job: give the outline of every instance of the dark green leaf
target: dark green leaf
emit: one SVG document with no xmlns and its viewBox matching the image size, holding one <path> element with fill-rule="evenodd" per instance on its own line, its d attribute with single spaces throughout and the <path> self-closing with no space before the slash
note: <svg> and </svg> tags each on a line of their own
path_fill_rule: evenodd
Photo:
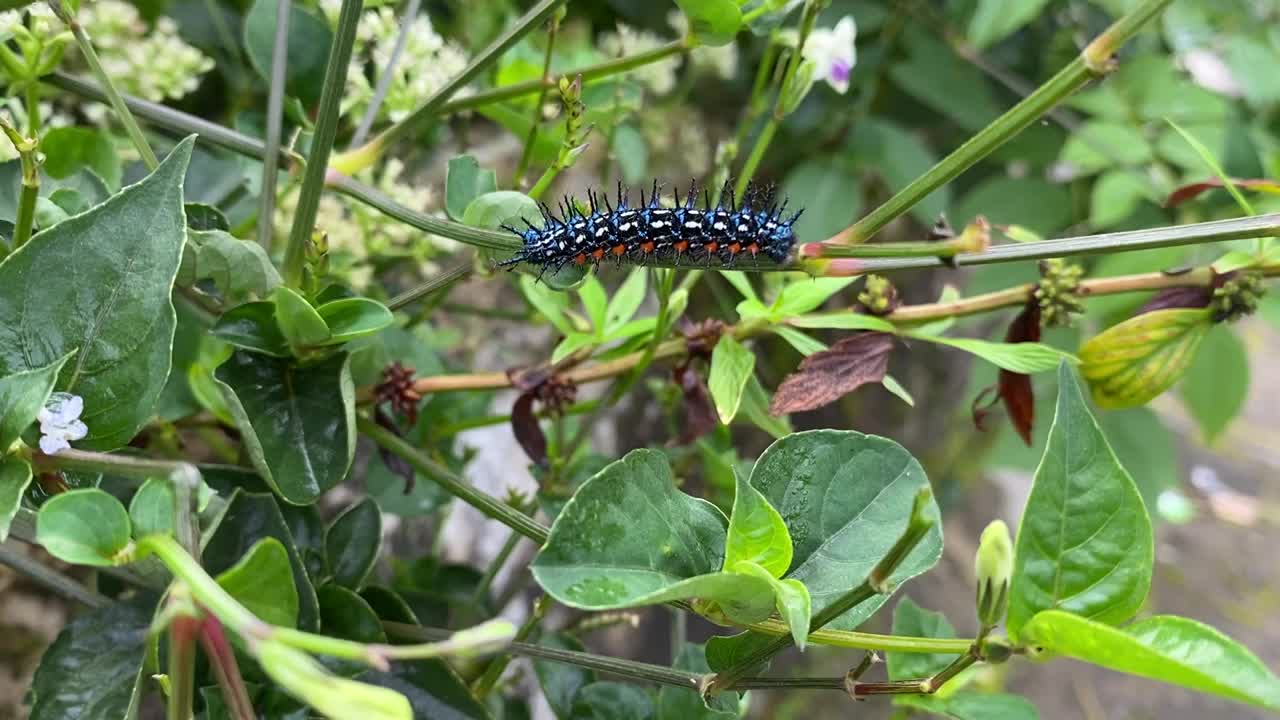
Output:
<svg viewBox="0 0 1280 720">
<path fill-rule="evenodd" d="M 1171 616 L 1152 617 L 1123 628 L 1115 628 L 1063 611 L 1049 610 L 1036 614 L 1023 628 L 1023 640 L 1051 654 L 1065 655 L 1113 670 L 1151 678 L 1274 710 L 1280 710 L 1280 680 L 1246 648 L 1211 627 L 1186 618 Z"/>
<path fill-rule="evenodd" d="M 319 627 L 319 612 L 316 592 L 309 579 L 301 556 L 273 495 L 262 493 L 246 493 L 236 489 L 231 494 L 220 524 L 204 546 L 203 559 L 206 570 L 215 575 L 227 570 L 240 561 L 258 541 L 264 538 L 274 538 L 283 545 L 289 557 L 294 585 L 298 599 L 298 629 L 314 631 Z"/>
<path fill-rule="evenodd" d="M 597 677 L 594 671 L 568 664 L 536 659 L 532 661 L 543 695 L 557 718 L 569 718 L 572 713 L 573 702 L 579 691 L 583 687 L 596 682 Z M 579 640 L 571 635 L 560 633 L 543 634 L 539 639 L 539 644 L 548 647 L 582 652 L 586 649 Z"/>
<path fill-rule="evenodd" d="M 319 99 L 330 47 L 332 35 L 327 22 L 298 4 L 291 3 L 288 28 L 289 32 L 285 85 L 288 95 L 299 98 L 304 104 L 311 105 Z M 244 44 L 252 66 L 262 79 L 270 82 L 278 0 L 257 0 L 244 19 Z"/>
<path fill-rule="evenodd" d="M 477 197 L 497 190 L 496 175 L 495 170 L 481 169 L 477 160 L 472 155 L 461 155 L 450 159 L 446 176 L 445 205 L 449 218 L 462 223 L 467 206 Z"/>
<path fill-rule="evenodd" d="M 216 371 L 216 378 L 243 438 L 251 461 L 260 474 L 286 501 L 296 504 L 312 503 L 319 495 L 344 479 L 353 459 L 355 443 L 354 392 L 346 355 L 337 355 L 311 366 L 299 367 L 287 361 L 238 351 Z"/>
<path fill-rule="evenodd" d="M 104 451 L 127 443 L 151 416 L 169 373 L 175 318 L 170 296 L 185 236 L 182 206 L 182 180 L 193 144 L 190 138 L 181 142 L 152 174 L 98 206 L 42 232 L 0 264 L 0 367 L 0 376 L 48 365 L 73 350 L 78 351 L 62 370 L 57 389 L 83 396 L 89 434 L 82 446 Z"/>
<path fill-rule="evenodd" d="M 381 548 L 382 536 L 381 512 L 374 500 L 366 499 L 348 508 L 333 521 L 325 534 L 325 544 L 328 567 L 335 583 L 351 589 L 359 589 L 372 570 Z"/>
<path fill-rule="evenodd" d="M 120 553 L 131 546 L 129 516 L 123 505 L 110 494 L 95 488 L 84 488 L 58 494 L 46 501 L 41 507 L 37 518 L 36 541 L 54 556 L 68 563 L 97 566 L 121 565 Z"/>
<path fill-rule="evenodd" d="M 436 658 L 408 663 L 394 663 L 391 672 L 367 672 L 360 676 L 361 681 L 398 691 L 408 698 L 413 710 L 414 717 L 435 720 L 490 720 L 490 714 L 477 703 L 466 686 L 445 661 Z"/>
<path fill-rule="evenodd" d="M 189 243 L 188 252 L 195 252 L 195 265 L 190 269 L 191 277 L 183 277 L 187 285 L 202 279 L 210 279 L 229 304 L 268 297 L 272 290 L 281 283 L 281 278 L 264 249 L 257 243 L 237 238 L 222 230 L 194 231 L 188 233 Z"/>
<path fill-rule="evenodd" d="M 646 691 L 635 685 L 607 681 L 594 683 L 581 689 L 576 697 L 570 717 L 571 720 L 652 720 L 655 709 L 652 696 Z"/>
<path fill-rule="evenodd" d="M 898 192 L 934 165 L 938 158 L 925 142 L 923 134 L 911 133 L 896 125 L 879 120 L 869 119 L 849 135 L 850 148 L 862 163 L 869 164 L 880 175 L 890 192 Z M 950 205 L 951 196 L 949 187 L 945 185 L 926 197 L 912 208 L 911 214 L 923 224 L 931 225 L 938 220 Z M 846 186 L 843 190 L 847 202 L 857 196 Z"/>
<path fill-rule="evenodd" d="M 70 355 L 69 354 L 43 367 L 17 372 L 0 377 L 0 454 L 4 453 L 36 419 L 38 414 L 48 400 L 60 372 Z"/>
<path fill-rule="evenodd" d="M 809 589 L 815 614 L 863 580 L 906 529 L 917 491 L 929 485 L 920 464 L 900 445 L 885 438 L 847 431 L 819 430 L 793 434 L 774 443 L 761 455 L 752 473 L 751 483 L 785 519 L 795 550 L 788 578 L 797 579 Z M 931 568 L 940 557 L 942 544 L 941 528 L 935 526 L 904 560 L 891 578 L 895 586 Z M 832 629 L 854 629 L 886 601 L 887 595 L 876 595 L 830 623 Z"/>
<path fill-rule="evenodd" d="M 220 209 L 210 204 L 195 202 L 187 202 L 184 206 L 187 218 L 187 228 L 192 231 L 214 231 L 218 230 L 230 232 L 231 228 L 230 222 Z"/>
<path fill-rule="evenodd" d="M 115 603 L 84 613 L 62 631 L 55 642 L 45 653 L 35 673 L 30 690 L 31 720 L 65 720 L 76 717 L 88 720 L 123 718 L 130 703 L 135 679 L 142 664 L 147 630 L 151 619 L 151 611 L 130 604 Z"/>
<path fill-rule="evenodd" d="M 307 349 L 327 344 L 331 337 L 330 329 L 314 307 L 304 298 L 295 291 L 285 286 L 278 286 L 273 293 L 276 321 L 282 334 L 295 354 L 300 354 Z"/>
<path fill-rule="evenodd" d="M 1072 195 L 1065 185 L 1057 185 L 1035 178 L 1016 178 L 996 176 L 978 183 L 954 204 L 949 215 L 951 222 L 958 227 L 967 225 L 980 215 L 985 217 L 993 224 L 1023 226 L 1042 236 L 1048 236 L 1066 227 L 1073 219 Z"/>
<path fill-rule="evenodd" d="M 927 610 L 917 605 L 908 597 L 903 597 L 894 610 L 892 631 L 894 635 L 939 638 L 955 638 L 954 628 L 942 613 Z M 886 658 L 888 675 L 891 680 L 902 680 L 928 677 L 942 669 L 956 659 L 955 655 L 928 653 L 888 652 Z"/>
<path fill-rule="evenodd" d="M 299 595 L 292 576 L 293 571 L 287 549 L 278 539 L 267 536 L 256 541 L 236 564 L 216 576 L 218 584 L 261 620 L 275 626 L 293 628 L 297 626 L 299 615 Z"/>
<path fill-rule="evenodd" d="M 1058 608 L 1111 624 L 1126 621 L 1139 609 L 1149 590 L 1153 561 L 1152 527 L 1138 490 L 1112 451 L 1085 402 L 1072 371 L 1064 364 L 1060 369 L 1057 408 L 1046 448 L 1026 503 L 1016 541 L 1015 568 L 1011 584 L 1007 624 L 1011 637 L 1017 638 L 1023 625 L 1039 611 Z"/>
<path fill-rule="evenodd" d="M 222 315 L 211 330 L 212 335 L 234 346 L 253 352 L 284 358 L 291 356 L 288 344 L 275 320 L 275 303 L 268 301 L 246 303 L 233 308 Z"/>
<path fill-rule="evenodd" d="M 20 456 L 12 455 L 0 459 L 0 543 L 7 539 L 12 521 L 21 505 L 21 501 L 32 478 L 32 467 Z"/>
<path fill-rule="evenodd" d="M 60 179 L 68 177 L 84 166 L 96 173 L 112 190 L 121 186 L 122 167 L 111 138 L 104 133 L 94 129 L 79 127 L 50 128 L 41 139 L 40 148 L 45 157 L 43 168 L 50 176 Z"/>
</svg>

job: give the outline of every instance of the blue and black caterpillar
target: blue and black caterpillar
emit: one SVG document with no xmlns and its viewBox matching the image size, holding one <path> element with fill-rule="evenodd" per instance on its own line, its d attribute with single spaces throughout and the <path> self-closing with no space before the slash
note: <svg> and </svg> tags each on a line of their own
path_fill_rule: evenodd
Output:
<svg viewBox="0 0 1280 720">
<path fill-rule="evenodd" d="M 710 264 L 714 258 L 727 268 L 741 255 L 764 255 L 777 263 L 785 263 L 796 240 L 793 227 L 803 210 L 786 215 L 786 202 L 774 206 L 770 193 L 749 187 L 740 207 L 730 191 L 724 193 L 729 198 L 712 209 L 709 194 L 705 190 L 703 208 L 696 207 L 696 186 L 691 186 L 683 204 L 676 190 L 674 208 L 659 205 L 659 185 L 655 179 L 650 199 L 646 200 L 642 189 L 640 205 L 633 208 L 619 183 L 616 208 L 605 193 L 588 192 L 589 212 L 584 213 L 571 198 L 563 200 L 558 214 L 542 203 L 543 226 L 537 227 L 527 221 L 524 231 L 508 225 L 502 227 L 520 236 L 524 246 L 501 266 L 508 266 L 526 262 L 554 272 L 569 263 L 597 265 L 607 259 L 643 264 L 653 259 Z"/>
</svg>

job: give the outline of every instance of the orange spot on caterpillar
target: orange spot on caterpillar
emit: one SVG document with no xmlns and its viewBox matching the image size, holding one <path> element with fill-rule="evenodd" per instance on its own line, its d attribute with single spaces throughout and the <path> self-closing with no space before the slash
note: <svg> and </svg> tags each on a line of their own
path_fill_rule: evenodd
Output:
<svg viewBox="0 0 1280 720">
<path fill-rule="evenodd" d="M 600 248 L 592 251 L 592 257 L 597 260 L 603 259 L 605 252 L 604 248 Z"/>
<path fill-rule="evenodd" d="M 652 241 L 648 241 L 643 243 L 642 243 L 640 247 L 643 253 L 647 255 L 653 252 L 656 248 L 656 244 Z"/>
<path fill-rule="evenodd" d="M 575 264 L 579 266 L 585 265 L 587 259 L 585 253 L 579 253 L 574 259 Z"/>
<path fill-rule="evenodd" d="M 719 243 L 715 241 L 711 241 L 704 244 L 704 250 L 708 253 L 715 253 L 719 247 Z"/>
<path fill-rule="evenodd" d="M 687 250 L 689 246 L 689 242 L 685 240 L 681 240 L 673 243 L 673 248 L 678 252 L 683 252 Z"/>
<path fill-rule="evenodd" d="M 758 254 L 760 250 L 760 246 L 755 242 L 751 242 L 747 247 L 747 251 L 754 257 Z"/>
</svg>

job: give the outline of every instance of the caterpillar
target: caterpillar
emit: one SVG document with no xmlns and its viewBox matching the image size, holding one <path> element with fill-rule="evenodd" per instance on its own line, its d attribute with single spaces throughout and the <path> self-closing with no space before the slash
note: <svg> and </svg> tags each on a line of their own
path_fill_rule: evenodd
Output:
<svg viewBox="0 0 1280 720">
<path fill-rule="evenodd" d="M 714 258 L 724 267 L 731 267 L 738 256 L 745 254 L 755 257 L 761 254 L 780 264 L 786 261 L 796 240 L 793 226 L 804 210 L 786 214 L 786 200 L 780 207 L 771 203 L 771 193 L 750 186 L 740 207 L 730 191 L 725 193 L 729 198 L 712 209 L 709 194 L 704 191 L 703 207 L 695 207 L 697 190 L 692 182 L 683 204 L 676 189 L 673 209 L 659 205 L 659 183 L 655 180 L 650 198 L 646 201 L 642 188 L 640 205 L 632 207 L 619 182 L 615 208 L 607 193 L 588 192 L 589 212 L 584 213 L 572 198 L 562 200 L 558 214 L 542 203 L 543 226 L 537 227 L 527 221 L 524 231 L 507 224 L 501 227 L 521 237 L 524 246 L 499 266 L 508 267 L 524 262 L 540 266 L 542 272 L 557 271 L 568 263 L 597 266 L 606 259 L 642 264 L 655 258 L 670 259 L 679 265 L 683 260 L 710 265 Z"/>
</svg>

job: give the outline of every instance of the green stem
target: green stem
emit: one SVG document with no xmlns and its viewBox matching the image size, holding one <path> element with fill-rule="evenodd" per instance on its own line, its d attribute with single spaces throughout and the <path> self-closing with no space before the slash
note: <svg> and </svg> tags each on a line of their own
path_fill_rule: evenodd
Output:
<svg viewBox="0 0 1280 720">
<path fill-rule="evenodd" d="M 484 574 L 472 594 L 471 598 L 473 607 L 483 607 L 486 603 L 493 581 L 504 566 L 520 541 L 524 537 L 520 534 L 512 531 L 497 554 L 490 563 Z"/>
<path fill-rule="evenodd" d="M 474 263 L 469 261 L 453 267 L 396 296 L 387 302 L 387 307 L 392 310 L 397 310 L 422 298 L 446 288 L 470 276 L 474 269 Z"/>
<path fill-rule="evenodd" d="M 38 138 L 40 134 L 40 127 L 41 121 L 39 103 L 39 84 L 34 80 L 27 83 L 24 93 L 27 118 L 27 133 L 30 138 Z"/>
<path fill-rule="evenodd" d="M 512 655 L 508 653 L 504 653 L 493 658 L 471 688 L 473 696 L 482 703 L 501 677 L 510 662 Z M 529 618 L 523 623 L 517 632 L 513 642 L 524 643 L 542 621 L 550 607 L 552 601 L 544 594 L 536 600 Z"/>
<path fill-rule="evenodd" d="M 1280 212 L 1255 216 L 1175 226 L 995 246 L 981 252 L 957 254 L 950 258 L 920 257 L 872 259 L 850 258 L 831 259 L 822 255 L 844 251 L 829 243 L 811 243 L 801 247 L 802 265 L 811 274 L 823 276 L 844 276 L 909 269 L 965 266 L 1014 262 L 1081 255 L 1132 251 L 1280 235 Z"/>
<path fill-rule="evenodd" d="M 137 547 L 140 554 L 152 553 L 163 563 L 175 577 L 186 585 L 195 599 L 235 633 L 248 642 L 269 636 L 273 631 L 271 627 L 256 617 L 217 583 L 175 539 L 167 535 L 149 535 L 138 540 Z"/>
<path fill-rule="evenodd" d="M 270 87 L 265 121 L 266 133 L 263 158 L 269 158 L 278 154 L 281 142 L 283 107 L 287 63 L 288 27 L 293 3 L 279 2 L 277 6 L 275 31 L 273 42 Z M 258 240 L 263 249 L 270 253 L 274 235 L 274 215 L 279 169 L 275 164 L 264 162 L 258 222 Z M 213 13 L 221 13 L 216 7 Z"/>
<path fill-rule="evenodd" d="M 1109 73 L 1112 55 L 1147 22 L 1164 8 L 1171 0 L 1140 0 L 1142 1 L 1086 47 L 1079 56 L 1038 89 L 963 144 L 953 152 L 859 221 L 832 237 L 831 241 L 850 244 L 863 243 L 889 223 L 907 212 L 931 193 L 985 157 L 1042 116 L 1061 101 L 1092 80 Z"/>
<path fill-rule="evenodd" d="M 388 128 L 364 145 L 336 156 L 333 162 L 334 168 L 343 173 L 350 174 L 369 166 L 391 145 L 438 115 L 445 104 L 455 93 L 469 83 L 526 34 L 549 17 L 564 0 L 541 0 L 516 22 L 515 26 L 497 38 L 474 58 L 461 72 L 442 87 L 421 106 L 407 117 Z"/>
<path fill-rule="evenodd" d="M 558 34 L 559 24 L 559 12 L 549 20 L 548 36 L 544 56 L 543 68 L 541 77 L 544 84 L 540 92 L 534 107 L 530 128 L 526 136 L 521 156 L 511 180 L 512 186 L 519 188 L 522 179 L 530 164 L 542 119 L 542 110 L 547 98 L 547 93 L 553 85 L 551 70 L 554 48 Z"/>
<path fill-rule="evenodd" d="M 826 629 L 821 629 L 810 633 L 808 643 L 824 646 L 877 651 L 940 654 L 956 654 L 965 652 L 973 643 L 972 639 L 935 638 L 888 635 Z M 784 623 L 778 620 L 769 619 L 763 622 L 749 625 L 748 630 L 780 636 L 788 635 L 790 631 Z"/>
<path fill-rule="evenodd" d="M 408 462 L 419 472 L 441 486 L 445 491 L 469 504 L 491 519 L 497 520 L 517 532 L 541 544 L 545 542 L 549 532 L 547 528 L 525 514 L 518 511 L 494 497 L 480 491 L 435 462 L 403 439 L 365 417 L 357 418 L 357 429 L 384 449 L 399 456 Z"/>
<path fill-rule="evenodd" d="M 90 70 L 97 79 L 105 95 L 135 148 L 148 168 L 153 171 L 159 164 L 156 156 L 112 81 L 105 71 L 88 35 L 78 21 L 66 8 L 63 0 L 50 0 L 48 4 L 56 15 L 71 31 L 84 59 Z"/>
<path fill-rule="evenodd" d="M 13 233 L 11 250 L 17 250 L 29 240 L 33 232 L 35 208 L 39 190 L 39 171 L 40 157 L 38 151 L 38 141 L 35 133 L 31 133 L 29 137 L 24 137 L 4 116 L 0 116 L 0 130 L 19 154 L 21 169 L 21 181 L 19 199 Z"/>
<path fill-rule="evenodd" d="M 343 0 L 326 68 L 317 114 L 316 127 L 284 258 L 283 274 L 286 284 L 295 288 L 300 287 L 303 279 L 306 248 L 312 237 L 321 196 L 325 188 L 326 170 L 338 128 L 340 103 L 343 94 L 355 37 L 363 4 L 362 0 Z"/>
<path fill-rule="evenodd" d="M 901 694 L 932 694 L 938 691 L 942 686 L 979 660 L 978 656 L 971 649 L 934 675 L 926 678 L 910 680 L 882 682 L 861 682 L 852 678 L 845 685 L 850 696 L 855 700 L 874 695 Z"/>
</svg>

